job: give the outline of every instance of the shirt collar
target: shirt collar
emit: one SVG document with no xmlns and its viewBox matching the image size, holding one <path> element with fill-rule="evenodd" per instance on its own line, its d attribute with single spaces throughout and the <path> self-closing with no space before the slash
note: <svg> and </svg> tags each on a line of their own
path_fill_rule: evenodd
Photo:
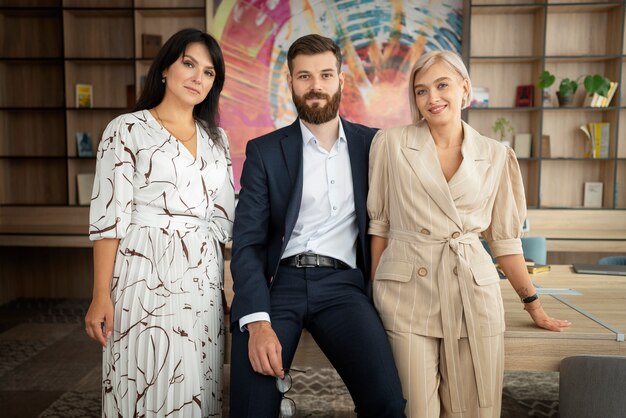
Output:
<svg viewBox="0 0 626 418">
<path fill-rule="evenodd" d="M 314 134 L 308 129 L 301 119 L 299 119 L 299 122 L 304 146 L 308 145 L 312 140 L 316 139 Z M 341 143 L 347 143 L 346 135 L 345 134 L 341 118 L 339 118 L 339 132 L 338 141 Z"/>
</svg>

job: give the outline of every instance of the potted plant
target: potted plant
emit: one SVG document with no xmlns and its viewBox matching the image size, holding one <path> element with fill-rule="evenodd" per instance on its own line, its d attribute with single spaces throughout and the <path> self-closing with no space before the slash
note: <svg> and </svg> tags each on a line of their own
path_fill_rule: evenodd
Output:
<svg viewBox="0 0 626 418">
<path fill-rule="evenodd" d="M 592 95 L 596 93 L 605 97 L 608 95 L 608 90 L 610 86 L 610 80 L 607 78 L 598 74 L 583 76 L 582 75 L 576 79 L 563 78 L 559 84 L 559 88 L 556 94 L 559 102 L 559 106 L 570 106 L 573 104 L 574 96 L 578 88 L 580 81 L 584 76 L 583 84 L 588 94 Z M 556 77 L 545 69 L 540 75 L 538 85 L 542 89 L 546 89 L 553 85 L 556 80 Z"/>
<path fill-rule="evenodd" d="M 494 123 L 492 127 L 492 131 L 497 135 L 497 139 L 504 144 L 508 146 L 511 144 L 510 140 L 506 139 L 507 133 L 511 134 L 515 133 L 511 123 L 508 119 L 504 117 L 499 117 Z"/>
</svg>

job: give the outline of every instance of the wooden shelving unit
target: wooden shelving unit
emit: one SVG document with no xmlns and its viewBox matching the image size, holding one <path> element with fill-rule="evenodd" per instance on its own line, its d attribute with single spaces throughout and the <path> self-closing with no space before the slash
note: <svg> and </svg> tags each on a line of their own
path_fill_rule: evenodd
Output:
<svg viewBox="0 0 626 418">
<path fill-rule="evenodd" d="M 470 108 L 467 113 L 469 123 L 487 136 L 494 136 L 491 128 L 496 118 L 505 117 L 511 121 L 517 133 L 532 133 L 531 159 L 520 159 L 528 205 L 532 209 L 582 209 L 584 181 L 602 181 L 604 189 L 602 209 L 626 209 L 626 88 L 626 50 L 624 22 L 626 5 L 624 1 L 598 1 L 482 0 L 467 2 L 468 8 L 465 15 L 470 22 L 469 57 L 469 70 L 473 85 L 489 88 L 490 108 Z M 564 77 L 577 79 L 582 75 L 599 73 L 619 83 L 619 91 L 608 108 L 592 108 L 582 107 L 585 91 L 581 83 L 576 94 L 575 107 L 548 107 L 543 105 L 542 92 L 536 87 L 539 74 L 545 69 L 557 76 L 557 82 Z M 583 158 L 585 139 L 578 127 L 589 122 L 609 122 L 611 126 L 609 158 L 595 159 Z M 515 108 L 515 90 L 518 85 L 535 85 L 534 106 L 530 108 Z M 550 136 L 550 155 L 543 150 L 541 138 L 545 135 Z"/>
<path fill-rule="evenodd" d="M 206 6 L 203 0 L 0 0 L 0 54 L 0 139 L 0 206 L 41 206 L 42 215 L 49 206 L 77 207 L 76 174 L 95 171 L 95 157 L 78 157 L 76 149 L 76 132 L 90 132 L 95 150 L 108 121 L 129 109 L 129 103 L 140 94 L 141 77 L 147 73 L 151 60 L 142 58 L 142 33 L 161 35 L 163 42 L 180 29 L 192 26 L 206 31 Z M 76 83 L 90 84 L 93 88 L 93 109 L 77 108 L 75 90 Z"/>
</svg>

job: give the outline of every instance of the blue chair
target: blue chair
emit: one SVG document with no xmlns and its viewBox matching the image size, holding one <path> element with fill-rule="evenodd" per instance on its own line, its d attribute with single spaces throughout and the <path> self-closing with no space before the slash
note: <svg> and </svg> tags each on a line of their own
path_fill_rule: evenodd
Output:
<svg viewBox="0 0 626 418">
<path fill-rule="evenodd" d="M 522 237 L 521 239 L 524 256 L 526 260 L 531 260 L 538 264 L 547 264 L 547 242 L 545 237 Z"/>
<path fill-rule="evenodd" d="M 547 245 L 545 237 L 523 237 L 521 238 L 524 257 L 527 260 L 531 260 L 538 264 L 547 264 Z M 485 240 L 481 239 L 483 246 L 487 252 L 492 258 L 495 264 L 495 261 Z"/>
<path fill-rule="evenodd" d="M 603 265 L 626 265 L 626 256 L 609 256 L 601 258 L 598 262 L 598 264 Z"/>
</svg>

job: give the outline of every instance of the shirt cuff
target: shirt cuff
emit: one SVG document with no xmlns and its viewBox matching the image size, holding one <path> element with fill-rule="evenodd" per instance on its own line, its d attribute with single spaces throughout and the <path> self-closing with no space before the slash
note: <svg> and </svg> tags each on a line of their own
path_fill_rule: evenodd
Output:
<svg viewBox="0 0 626 418">
<path fill-rule="evenodd" d="M 379 236 L 384 238 L 388 238 L 389 232 L 389 223 L 387 222 L 371 219 L 369 225 L 368 234 L 373 235 Z"/>
<path fill-rule="evenodd" d="M 494 257 L 498 257 L 508 255 L 519 254 L 523 254 L 521 239 L 517 238 L 510 239 L 498 240 L 488 243 L 493 253 Z"/>
<path fill-rule="evenodd" d="M 247 325 L 250 323 L 260 321 L 265 321 L 271 323 L 270 317 L 268 313 L 264 312 L 257 312 L 250 314 L 246 315 L 239 319 L 239 323 L 240 331 L 243 332 L 247 330 Z"/>
</svg>

